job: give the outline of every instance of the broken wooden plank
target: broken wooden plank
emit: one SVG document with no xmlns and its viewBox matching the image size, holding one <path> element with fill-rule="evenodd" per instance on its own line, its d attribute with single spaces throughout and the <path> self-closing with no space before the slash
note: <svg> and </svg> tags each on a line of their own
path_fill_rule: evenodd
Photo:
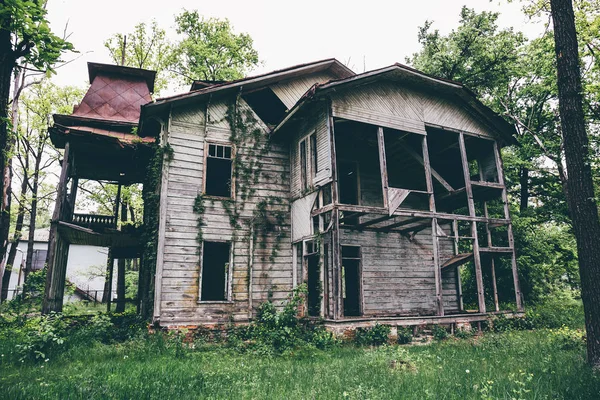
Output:
<svg viewBox="0 0 600 400">
<path fill-rule="evenodd" d="M 391 217 L 394 213 L 410 193 L 410 190 L 404 189 L 392 188 L 388 188 L 388 207 L 389 211 L 388 212 Z"/>
<path fill-rule="evenodd" d="M 473 253 L 459 253 L 448 260 L 441 265 L 441 270 L 448 268 L 454 267 L 458 267 L 472 260 L 473 258 Z"/>
</svg>

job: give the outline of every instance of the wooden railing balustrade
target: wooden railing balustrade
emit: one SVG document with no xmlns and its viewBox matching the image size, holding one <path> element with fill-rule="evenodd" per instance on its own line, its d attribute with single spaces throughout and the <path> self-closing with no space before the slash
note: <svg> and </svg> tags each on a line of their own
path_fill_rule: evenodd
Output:
<svg viewBox="0 0 600 400">
<path fill-rule="evenodd" d="M 115 216 L 111 215 L 106 215 L 84 214 L 74 213 L 72 217 L 72 223 L 80 226 L 89 227 L 113 228 L 116 227 L 116 220 Z"/>
</svg>

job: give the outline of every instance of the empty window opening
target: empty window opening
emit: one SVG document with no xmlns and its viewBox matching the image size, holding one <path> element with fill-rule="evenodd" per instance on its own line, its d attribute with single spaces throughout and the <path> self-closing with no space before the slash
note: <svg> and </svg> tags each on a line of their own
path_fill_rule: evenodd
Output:
<svg viewBox="0 0 600 400">
<path fill-rule="evenodd" d="M 340 202 L 346 204 L 379 207 L 383 207 L 383 195 L 379 156 L 377 126 L 344 120 L 335 120 L 335 129 L 336 163 L 340 198 Z"/>
<path fill-rule="evenodd" d="M 310 156 L 311 162 L 311 175 L 313 179 L 313 181 L 317 174 L 317 156 L 318 158 L 317 149 L 317 145 L 316 134 L 314 133 L 309 136 L 310 149 L 311 157 Z"/>
<path fill-rule="evenodd" d="M 232 147 L 227 145 L 209 144 L 205 172 L 205 194 L 220 197 L 232 197 Z"/>
<path fill-rule="evenodd" d="M 450 186 L 455 191 L 459 190 L 465 187 L 464 176 L 462 164 L 462 160 L 459 145 L 459 135 L 455 132 L 431 128 L 427 128 L 427 142 L 431 169 L 441 176 Z M 448 188 L 444 187 L 434 176 L 433 179 L 434 193 L 442 195 L 449 192 Z"/>
<path fill-rule="evenodd" d="M 465 135 L 465 144 L 470 170 L 471 181 L 476 181 L 490 182 L 494 183 L 498 182 L 498 174 L 494 146 L 494 142 L 491 140 L 478 138 L 471 136 Z"/>
<path fill-rule="evenodd" d="M 308 189 L 308 173 L 307 150 L 307 142 L 305 138 L 299 142 L 300 164 L 301 179 L 302 189 Z"/>
<path fill-rule="evenodd" d="M 342 246 L 342 292 L 344 312 L 344 316 L 361 316 L 361 283 L 360 285 L 361 264 L 360 247 L 356 246 Z"/>
<path fill-rule="evenodd" d="M 339 192 L 340 199 L 340 203 L 345 204 L 356 205 L 360 204 L 359 197 L 359 172 L 358 163 L 353 161 L 345 161 L 340 160 L 338 164 L 338 178 L 340 193 Z"/>
<path fill-rule="evenodd" d="M 32 271 L 42 270 L 44 267 L 47 255 L 47 250 L 43 250 L 39 249 L 38 250 L 34 250 L 33 255 L 32 265 L 31 267 Z"/>
<path fill-rule="evenodd" d="M 306 247 L 305 262 L 307 274 L 307 287 L 308 291 L 307 300 L 308 316 L 319 316 L 321 307 L 321 297 L 322 289 L 320 273 L 320 258 L 318 246 L 314 241 L 306 241 Z"/>
<path fill-rule="evenodd" d="M 202 276 L 201 297 L 201 301 L 223 301 L 227 300 L 230 251 L 230 243 L 224 242 L 209 242 L 205 241 L 203 244 L 202 263 Z"/>
<path fill-rule="evenodd" d="M 283 103 L 273 92 L 270 88 L 263 89 L 248 93 L 243 94 L 244 99 L 263 122 L 269 125 L 276 125 L 284 118 L 287 108 Z"/>
<path fill-rule="evenodd" d="M 386 160 L 387 165 L 388 185 L 389 187 L 415 190 L 420 191 L 427 191 L 422 144 L 423 136 L 406 132 L 385 128 L 384 132 Z"/>
</svg>

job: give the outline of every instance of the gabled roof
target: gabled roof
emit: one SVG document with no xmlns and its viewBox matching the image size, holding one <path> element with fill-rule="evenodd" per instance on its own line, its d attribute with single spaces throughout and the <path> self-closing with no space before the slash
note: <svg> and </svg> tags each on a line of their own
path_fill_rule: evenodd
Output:
<svg viewBox="0 0 600 400">
<path fill-rule="evenodd" d="M 307 91 L 304 95 L 288 113 L 286 117 L 273 129 L 272 133 L 279 131 L 306 104 L 339 89 L 366 84 L 381 79 L 391 79 L 433 90 L 447 96 L 455 96 L 473 110 L 490 128 L 498 133 L 507 144 L 516 144 L 514 127 L 478 100 L 475 94 L 461 83 L 432 76 L 402 64 L 397 63 L 390 66 L 341 79 L 331 81 L 321 84 L 316 84 Z"/>
<path fill-rule="evenodd" d="M 161 98 L 152 103 L 142 106 L 142 114 L 146 110 L 159 109 L 164 106 L 175 102 L 180 103 L 184 103 L 190 101 L 194 101 L 204 96 L 219 92 L 224 92 L 242 87 L 246 90 L 255 89 L 273 84 L 283 80 L 316 72 L 330 70 L 337 78 L 348 78 L 356 74 L 337 60 L 333 58 L 302 64 L 247 78 L 211 85 L 198 90 L 172 96 Z"/>
</svg>

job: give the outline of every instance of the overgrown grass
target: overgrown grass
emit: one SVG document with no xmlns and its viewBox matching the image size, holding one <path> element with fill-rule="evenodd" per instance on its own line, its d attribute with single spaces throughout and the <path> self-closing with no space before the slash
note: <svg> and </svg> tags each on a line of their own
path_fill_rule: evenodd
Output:
<svg viewBox="0 0 600 400">
<path fill-rule="evenodd" d="M 487 334 L 483 337 L 466 340 L 451 339 L 426 346 L 386 346 L 375 348 L 338 347 L 325 351 L 309 348 L 301 348 L 281 356 L 267 356 L 240 352 L 223 346 L 203 345 L 188 347 L 176 338 L 153 335 L 119 344 L 110 345 L 95 343 L 73 347 L 50 361 L 34 364 L 10 362 L 3 357 L 0 366 L 0 399 L 92 399 L 175 398 L 179 399 L 218 398 L 252 399 L 256 398 L 399 399 L 595 399 L 600 398 L 600 379 L 585 365 L 585 351 L 581 340 L 557 331 L 539 330 Z"/>
</svg>

